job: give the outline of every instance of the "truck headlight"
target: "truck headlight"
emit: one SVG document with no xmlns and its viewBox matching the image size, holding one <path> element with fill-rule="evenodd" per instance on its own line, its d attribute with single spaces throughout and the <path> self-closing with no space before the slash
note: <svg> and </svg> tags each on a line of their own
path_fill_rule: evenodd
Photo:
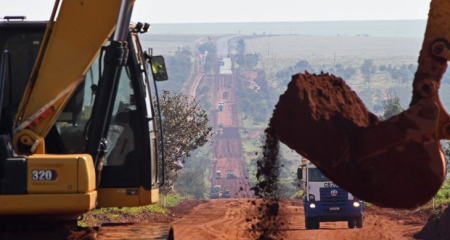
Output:
<svg viewBox="0 0 450 240">
<path fill-rule="evenodd" d="M 353 205 L 355 208 L 360 207 L 360 203 L 358 202 L 353 202 Z"/>
<path fill-rule="evenodd" d="M 313 194 L 309 194 L 309 200 L 315 200 L 315 196 Z"/>
<path fill-rule="evenodd" d="M 309 205 L 311 209 L 315 209 L 316 205 L 313 203 L 312 203 Z"/>
</svg>

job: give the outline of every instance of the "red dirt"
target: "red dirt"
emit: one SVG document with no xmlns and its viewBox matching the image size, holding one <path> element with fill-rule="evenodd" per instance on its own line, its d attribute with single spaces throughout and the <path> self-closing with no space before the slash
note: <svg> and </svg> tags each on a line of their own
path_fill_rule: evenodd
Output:
<svg viewBox="0 0 450 240">
<path fill-rule="evenodd" d="M 425 240 L 450 240 L 450 207 L 446 207 L 445 210 L 441 209 L 438 213 L 429 216 L 427 223 L 421 231 L 414 235 L 415 238 Z"/>
<path fill-rule="evenodd" d="M 425 223 L 425 219 L 423 215 L 416 212 L 401 210 L 396 210 L 381 208 L 367 208 L 363 229 L 349 229 L 346 222 L 333 222 L 321 223 L 321 228 L 317 230 L 305 230 L 303 206 L 300 200 L 279 200 L 279 215 L 285 217 L 285 223 L 282 227 L 278 229 L 278 235 L 271 239 L 308 240 L 315 239 L 326 240 L 413 240 L 412 235 L 421 229 Z M 209 240 L 260 239 L 263 230 L 255 226 L 259 223 L 256 214 L 261 199 L 220 199 L 209 201 L 196 207 L 191 213 L 172 223 L 176 240 L 192 240 L 196 239 Z M 252 204 L 253 200 L 257 203 Z"/>
<path fill-rule="evenodd" d="M 222 190 L 228 189 L 232 198 L 247 197 L 252 197 L 253 193 L 250 189 L 248 182 L 248 176 L 247 167 L 244 161 L 242 142 L 239 132 L 242 122 L 235 93 L 236 87 L 234 75 L 215 74 L 213 79 L 211 79 L 213 91 L 210 97 L 213 108 L 211 112 L 213 127 L 220 132 L 213 140 L 214 143 L 213 148 L 215 161 L 212 166 L 210 178 L 211 182 L 211 186 L 220 185 Z M 227 178 L 227 170 L 234 170 L 234 177 Z M 223 111 L 218 110 L 218 103 L 223 101 L 224 105 Z M 222 175 L 220 179 L 215 178 L 216 171 L 220 171 Z M 219 128 L 219 124 L 223 124 L 223 128 Z"/>
</svg>

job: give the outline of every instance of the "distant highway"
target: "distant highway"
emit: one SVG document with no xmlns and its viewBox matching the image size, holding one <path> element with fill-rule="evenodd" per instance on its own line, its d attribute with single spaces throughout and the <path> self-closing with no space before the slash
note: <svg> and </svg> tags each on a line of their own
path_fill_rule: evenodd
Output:
<svg viewBox="0 0 450 240">
<path fill-rule="evenodd" d="M 220 60 L 220 63 L 219 74 L 232 74 L 232 70 L 231 69 L 232 65 L 231 58 L 224 58 Z"/>
<path fill-rule="evenodd" d="M 217 40 L 217 54 L 219 58 L 223 58 L 228 57 L 229 52 L 228 41 L 232 38 L 237 37 L 235 36 L 226 36 L 228 37 L 224 37 Z"/>
</svg>

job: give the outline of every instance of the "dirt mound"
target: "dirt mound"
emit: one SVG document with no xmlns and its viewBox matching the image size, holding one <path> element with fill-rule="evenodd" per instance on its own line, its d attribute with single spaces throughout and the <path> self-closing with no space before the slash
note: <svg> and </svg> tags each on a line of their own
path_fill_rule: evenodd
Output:
<svg viewBox="0 0 450 240">
<path fill-rule="evenodd" d="M 327 74 L 316 75 L 307 73 L 294 75 L 285 93 L 281 96 L 272 116 L 268 130 L 286 145 L 311 161 L 328 177 L 337 184 L 361 199 L 386 207 L 403 208 L 412 209 L 429 201 L 439 188 L 443 180 L 443 165 L 435 132 L 435 114 L 437 110 L 433 102 L 422 102 L 409 110 L 386 121 L 380 122 L 376 116 L 368 111 L 356 93 L 340 78 Z"/>
<path fill-rule="evenodd" d="M 436 214 L 432 214 L 428 219 L 427 223 L 421 231 L 414 235 L 415 238 L 425 240 L 450 240 L 450 207 L 447 207 L 446 209 Z"/>
</svg>

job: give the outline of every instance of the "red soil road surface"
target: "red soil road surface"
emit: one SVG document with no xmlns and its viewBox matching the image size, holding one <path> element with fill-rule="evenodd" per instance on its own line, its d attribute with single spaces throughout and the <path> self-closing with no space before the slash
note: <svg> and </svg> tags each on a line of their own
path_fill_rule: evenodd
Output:
<svg viewBox="0 0 450 240">
<path fill-rule="evenodd" d="M 335 222 L 321 223 L 321 228 L 317 230 L 305 230 L 303 206 L 300 200 L 286 200 L 280 202 L 280 215 L 284 217 L 287 223 L 286 227 L 280 230 L 281 234 L 275 239 L 305 240 L 413 240 L 412 235 L 420 230 L 424 225 L 427 217 L 423 215 L 417 215 L 410 211 L 401 211 L 378 208 L 371 208 L 367 209 L 363 229 L 349 229 L 346 222 Z M 173 222 L 174 234 L 176 240 L 213 240 L 258 239 L 258 232 L 251 231 L 251 225 L 256 222 L 252 219 L 256 211 L 255 206 L 250 202 L 255 199 L 222 199 L 210 200 L 206 203 L 198 205 L 193 211 L 177 221 Z"/>
<path fill-rule="evenodd" d="M 212 81 L 211 115 L 213 128 L 222 133 L 214 137 L 214 151 L 215 161 L 212 166 L 210 178 L 213 185 L 220 185 L 224 187 L 228 187 L 233 199 L 217 199 L 211 200 L 194 208 L 192 212 L 173 222 L 175 239 L 200 239 L 204 240 L 221 239 L 256 239 L 260 236 L 259 232 L 251 230 L 252 225 L 256 225 L 257 205 L 251 203 L 255 198 L 233 198 L 237 197 L 244 197 L 252 195 L 247 182 L 247 168 L 243 160 L 243 150 L 241 140 L 238 131 L 242 125 L 240 113 L 235 95 L 234 75 L 223 75 L 217 74 L 212 77 L 203 78 L 203 81 Z M 280 215 L 287 224 L 286 228 L 282 229 L 276 239 L 292 239 L 309 240 L 313 239 L 324 240 L 412 240 L 412 235 L 424 226 L 427 217 L 414 215 L 406 211 L 398 211 L 376 208 L 371 208 L 366 212 L 365 225 L 363 229 L 348 229 L 346 222 L 339 222 L 321 223 L 321 230 L 305 230 L 304 215 L 302 205 L 298 199 L 296 202 L 290 201 L 281 201 L 280 208 Z M 236 177 L 232 179 L 225 178 L 227 169 L 233 169 Z M 224 103 L 224 110 L 219 113 L 218 106 L 219 101 Z M 215 179 L 215 171 L 221 171 L 222 179 Z M 218 129 L 221 122 L 224 126 L 222 130 Z"/>
<path fill-rule="evenodd" d="M 212 103 L 214 107 L 211 112 L 213 124 L 213 128 L 219 132 L 214 139 L 214 152 L 215 160 L 211 169 L 211 174 L 210 178 L 213 186 L 220 185 L 222 190 L 229 189 L 232 198 L 239 197 L 251 197 L 252 193 L 248 184 L 247 168 L 243 158 L 243 149 L 241 139 L 239 134 L 239 130 L 242 125 L 240 110 L 238 108 L 237 101 L 235 95 L 235 80 L 234 75 L 229 75 L 215 74 L 213 80 L 212 87 L 213 91 L 212 98 Z M 227 179 L 227 170 L 234 170 L 234 177 Z M 222 111 L 217 110 L 219 102 L 224 102 L 224 107 Z M 221 171 L 221 179 L 216 179 L 215 176 L 216 171 Z M 223 124 L 223 128 L 219 128 L 219 124 Z"/>
</svg>

